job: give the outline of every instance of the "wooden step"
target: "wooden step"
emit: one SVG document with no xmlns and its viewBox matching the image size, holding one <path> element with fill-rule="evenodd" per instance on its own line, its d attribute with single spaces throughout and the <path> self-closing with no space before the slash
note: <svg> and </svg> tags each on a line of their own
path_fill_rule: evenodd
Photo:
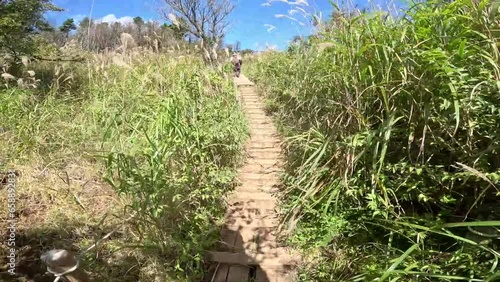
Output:
<svg viewBox="0 0 500 282">
<path fill-rule="evenodd" d="M 273 193 L 263 192 L 253 192 L 237 191 L 237 192 L 230 196 L 229 199 L 230 204 L 234 201 L 251 199 L 256 201 L 263 200 L 268 200 L 271 198 L 275 200 L 276 200 L 276 198 Z"/>
<path fill-rule="evenodd" d="M 257 133 L 264 130 L 268 130 L 270 127 L 271 129 L 270 125 L 266 124 L 259 124 L 257 125 L 251 124 L 249 126 L 251 135 L 253 133 L 251 132 Z"/>
<path fill-rule="evenodd" d="M 279 148 L 281 147 L 279 142 L 272 142 L 254 141 L 256 142 L 251 142 L 249 149 L 266 149 Z"/>
<path fill-rule="evenodd" d="M 279 190 L 280 176 L 283 171 L 283 162 L 280 136 L 273 124 L 272 114 L 267 114 L 265 110 L 265 101 L 248 79 L 243 75 L 234 79 L 238 89 L 240 102 L 244 110 L 250 129 L 250 136 L 245 147 L 246 161 L 239 169 L 238 179 L 241 183 L 227 199 L 229 206 L 225 215 L 224 226 L 221 231 L 221 238 L 215 251 L 207 253 L 207 258 L 213 262 L 209 271 L 212 275 L 208 281 L 215 282 L 289 282 L 294 280 L 289 274 L 293 272 L 289 268 L 294 268 L 300 261 L 300 256 L 289 253 L 287 249 L 280 247 L 277 239 L 280 222 L 278 216 L 279 208 L 277 199 L 274 194 Z"/>
<path fill-rule="evenodd" d="M 205 280 L 208 282 L 208 281 L 215 282 L 227 282 L 227 278 L 230 267 L 229 265 L 220 265 L 214 269 L 215 272 L 211 278 L 210 280 Z"/>
<path fill-rule="evenodd" d="M 231 265 L 228 271 L 226 281 L 240 281 L 244 282 L 249 281 L 249 277 L 250 271 L 248 267 L 237 265 Z"/>
<path fill-rule="evenodd" d="M 272 193 L 278 193 L 280 188 L 279 189 L 278 183 L 269 183 L 266 181 L 249 181 L 245 183 L 244 183 L 240 186 L 237 189 L 238 192 L 257 193 L 256 192 L 262 193 L 261 192 L 274 194 Z"/>
<path fill-rule="evenodd" d="M 269 266 L 294 265 L 298 264 L 300 261 L 300 257 L 297 255 L 291 255 L 285 252 L 277 251 L 269 253 L 260 253 L 240 252 L 236 253 L 222 252 L 207 252 L 208 260 L 224 264 L 239 265 L 248 265 Z"/>
<path fill-rule="evenodd" d="M 254 162 L 258 161 L 259 164 L 265 165 L 269 164 L 270 165 L 274 165 L 278 160 L 279 162 L 282 156 L 280 152 L 281 152 L 281 148 L 274 147 L 272 148 L 249 148 L 246 150 L 247 156 L 248 157 L 247 162 L 250 161 Z"/>
<path fill-rule="evenodd" d="M 278 134 L 278 132 L 275 128 L 270 126 L 271 127 L 265 128 L 255 129 L 251 129 L 250 132 L 252 134 Z"/>
<path fill-rule="evenodd" d="M 231 218 L 229 217 L 237 218 L 241 218 L 247 220 L 257 220 L 276 219 L 277 217 L 276 213 L 274 209 L 244 209 L 232 208 L 228 208 L 224 217 L 225 218 Z"/>
<path fill-rule="evenodd" d="M 251 165 L 246 165 L 240 169 L 240 173 L 258 173 L 265 174 L 274 173 L 278 173 L 278 174 L 283 172 L 283 169 L 276 165 L 266 166 L 267 165 L 257 164 L 259 163 Z"/>
<path fill-rule="evenodd" d="M 237 231 L 243 228 L 256 228 L 260 227 L 265 228 L 274 228 L 278 227 L 280 221 L 276 218 L 251 219 L 249 218 L 226 218 L 224 227 L 226 230 Z"/>
<path fill-rule="evenodd" d="M 298 281 L 294 276 L 293 269 L 296 267 L 288 265 L 283 266 L 261 266 L 257 267 L 255 274 L 255 278 L 253 278 L 253 282 L 285 282 Z"/>
<path fill-rule="evenodd" d="M 247 153 L 264 153 L 273 154 L 272 158 L 271 155 L 269 158 L 272 160 L 276 159 L 274 157 L 275 155 L 279 156 L 280 155 L 282 151 L 281 147 L 273 147 L 271 148 L 248 148 L 246 149 Z"/>
<path fill-rule="evenodd" d="M 280 136 L 277 131 L 273 130 L 264 130 L 266 131 L 260 130 L 262 131 L 258 131 L 254 134 L 250 136 L 250 140 L 251 140 L 256 137 L 260 137 L 267 136 L 271 138 L 279 139 L 280 137 Z"/>
<path fill-rule="evenodd" d="M 273 127 L 273 123 L 271 119 L 269 118 L 262 118 L 258 119 L 252 119 L 250 120 L 250 124 L 262 124 L 271 125 L 268 127 L 272 128 Z"/>
<path fill-rule="evenodd" d="M 247 112 L 256 111 L 260 111 L 264 112 L 264 110 L 262 106 L 245 106 L 245 111 Z M 251 122 L 255 121 L 252 118 Z"/>
<path fill-rule="evenodd" d="M 241 96 L 243 101 L 244 105 L 264 105 L 265 103 L 261 100 L 257 98 L 242 94 Z"/>
<path fill-rule="evenodd" d="M 276 282 L 285 282 L 298 281 L 293 276 L 292 270 L 296 267 L 290 265 L 280 266 L 255 266 L 251 265 L 247 266 L 235 265 L 227 264 L 213 263 L 209 271 L 210 275 L 202 282 Z M 246 275 L 248 272 L 248 278 Z"/>
<path fill-rule="evenodd" d="M 281 143 L 281 139 L 278 132 L 277 131 L 260 129 L 252 129 L 250 132 L 250 136 L 252 137 L 248 138 L 248 142 L 264 141 L 266 140 L 256 140 L 261 138 L 261 136 L 268 136 L 269 140 L 273 142 L 277 142 Z"/>
<path fill-rule="evenodd" d="M 269 110 L 264 107 L 263 107 L 261 112 L 250 113 L 244 112 L 245 116 L 250 120 L 253 118 L 268 118 L 272 120 L 274 119 L 274 112 Z"/>
<path fill-rule="evenodd" d="M 278 219 L 266 219 L 262 220 L 252 220 L 255 222 L 259 222 L 263 223 L 266 221 L 272 223 L 271 226 L 264 227 L 260 226 L 252 226 L 248 225 L 244 226 L 230 225 L 226 225 L 221 232 L 221 238 L 217 246 L 217 251 L 234 252 L 238 252 L 247 250 L 252 251 L 258 251 L 263 252 L 267 250 L 271 250 L 278 247 L 276 235 L 278 228 L 276 223 Z"/>
<path fill-rule="evenodd" d="M 255 108 L 262 109 L 264 108 L 265 104 L 259 101 L 250 101 L 244 100 L 243 103 L 245 107 L 245 109 Z"/>
<path fill-rule="evenodd" d="M 252 114 L 265 114 L 265 113 L 264 109 L 260 108 L 261 109 L 246 109 L 244 110 L 245 114 L 249 115 Z"/>
<path fill-rule="evenodd" d="M 276 207 L 276 201 L 274 198 L 270 197 L 268 199 L 262 200 L 247 199 L 245 200 L 236 200 L 230 203 L 229 208 L 232 209 L 275 209 Z"/>
<path fill-rule="evenodd" d="M 248 181 L 260 181 L 258 182 L 268 181 L 271 183 L 279 182 L 280 178 L 278 174 L 276 173 L 268 173 L 264 174 L 262 173 L 246 172 L 242 172 L 238 174 L 238 179 L 243 182 Z"/>
<path fill-rule="evenodd" d="M 253 152 L 248 155 L 248 160 L 251 160 L 252 166 L 260 166 L 265 168 L 274 167 L 280 167 L 283 162 L 279 157 L 280 157 L 280 153 L 278 152 L 267 152 L 263 150 L 261 152 L 259 148 L 259 151 L 257 151 Z M 243 165 L 240 169 L 243 169 L 248 163 Z M 273 156 L 277 156 L 275 157 L 273 159 Z"/>
<path fill-rule="evenodd" d="M 272 124 L 273 122 L 271 118 L 267 116 L 263 116 L 265 117 L 259 117 L 251 118 L 250 122 L 253 123 L 259 123 Z"/>
</svg>

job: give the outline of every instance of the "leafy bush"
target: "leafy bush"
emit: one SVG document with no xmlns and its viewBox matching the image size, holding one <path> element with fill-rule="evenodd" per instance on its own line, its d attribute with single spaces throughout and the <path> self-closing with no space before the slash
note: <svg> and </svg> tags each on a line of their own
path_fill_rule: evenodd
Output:
<svg viewBox="0 0 500 282">
<path fill-rule="evenodd" d="M 125 121 L 130 131 L 136 133 L 131 147 L 132 151 L 117 151 L 109 155 L 107 165 L 109 182 L 118 192 L 132 200 L 126 209 L 131 213 L 136 213 L 135 230 L 149 248 L 158 249 L 159 253 L 175 259 L 176 263 L 174 268 L 192 279 L 194 274 L 202 269 L 203 253 L 218 240 L 220 228 L 218 222 L 225 210 L 224 195 L 233 185 L 235 166 L 238 162 L 246 130 L 243 116 L 238 107 L 233 91 L 232 82 L 222 79 L 220 74 L 205 71 L 203 67 L 189 63 L 179 65 L 167 72 L 173 81 L 181 81 L 177 88 L 173 88 L 162 97 L 153 99 L 151 104 L 142 102 L 145 114 L 131 117 L 130 121 Z M 133 76 L 126 80 L 133 84 Z M 140 150 L 135 150 L 140 143 Z"/>
<path fill-rule="evenodd" d="M 250 76 L 261 85 L 287 139 L 288 171 L 284 179 L 288 187 L 286 201 L 290 220 L 300 219 L 293 240 L 300 246 L 324 247 L 322 262 L 330 264 L 339 251 L 332 252 L 346 243 L 345 263 L 333 268 L 318 267 L 304 276 L 305 280 L 330 281 L 339 277 L 368 281 L 379 277 L 381 281 L 398 276 L 406 281 L 449 281 L 455 279 L 483 279 L 494 274 L 500 256 L 498 252 L 499 198 L 500 162 L 498 133 L 500 122 L 499 77 L 497 39 L 492 31 L 499 26 L 488 2 L 462 1 L 430 1 L 414 4 L 401 18 L 394 18 L 382 13 L 340 14 L 310 41 L 311 47 L 292 48 L 288 52 L 265 54 L 255 60 L 249 70 Z M 357 253 L 348 249 L 359 247 Z"/>
</svg>

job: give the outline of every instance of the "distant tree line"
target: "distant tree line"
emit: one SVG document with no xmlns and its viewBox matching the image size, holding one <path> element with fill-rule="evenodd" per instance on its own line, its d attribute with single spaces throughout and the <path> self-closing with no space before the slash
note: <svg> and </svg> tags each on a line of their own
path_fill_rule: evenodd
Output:
<svg viewBox="0 0 500 282">
<path fill-rule="evenodd" d="M 217 57 L 215 53 L 220 52 L 222 48 L 227 48 L 231 51 L 239 51 L 243 53 L 248 53 L 252 50 L 241 50 L 239 41 L 233 45 L 224 45 L 223 41 L 227 24 L 227 16 L 233 11 L 233 6 L 229 0 L 218 0 L 210 1 L 202 5 L 197 0 L 165 0 L 165 9 L 162 13 L 165 22 L 147 21 L 140 17 L 135 17 L 131 23 L 114 22 L 110 23 L 96 20 L 87 17 L 78 22 L 71 18 L 67 19 L 59 27 L 50 25 L 43 16 L 48 12 L 64 10 L 52 4 L 52 0 L 0 0 L 0 54 L 9 54 L 18 63 L 22 56 L 40 57 L 49 54 L 60 54 L 59 48 L 71 43 L 87 51 L 96 52 L 116 50 L 121 47 L 125 38 L 136 46 L 163 50 L 178 46 L 182 48 L 191 43 L 195 43 L 200 46 L 207 60 L 213 62 Z"/>
<path fill-rule="evenodd" d="M 118 49 L 121 45 L 121 34 L 126 33 L 131 35 L 136 45 L 142 47 L 163 48 L 176 45 L 182 41 L 192 41 L 192 39 L 182 25 L 177 26 L 169 23 L 161 23 L 154 21 L 145 21 L 140 17 L 135 17 L 132 23 L 123 24 L 119 22 L 108 23 L 96 21 L 86 17 L 80 21 L 77 26 L 74 20 L 70 18 L 63 22 L 59 28 L 43 32 L 44 38 L 60 47 L 72 40 L 76 40 L 81 48 L 91 51 L 99 52 L 100 51 Z"/>
</svg>

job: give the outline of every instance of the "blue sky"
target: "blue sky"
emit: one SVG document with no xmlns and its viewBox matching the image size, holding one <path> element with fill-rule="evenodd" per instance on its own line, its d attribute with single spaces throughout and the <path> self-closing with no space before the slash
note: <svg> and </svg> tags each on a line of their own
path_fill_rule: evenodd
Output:
<svg viewBox="0 0 500 282">
<path fill-rule="evenodd" d="M 322 13 L 324 18 L 330 14 L 333 8 L 328 0 L 307 0 L 308 5 L 291 5 L 283 2 L 286 0 L 233 0 L 236 7 L 231 15 L 225 43 L 230 44 L 240 41 L 243 49 L 249 48 L 259 50 L 269 46 L 274 46 L 282 50 L 294 35 L 308 35 L 311 31 L 311 26 L 302 15 L 300 11 L 291 12 L 296 21 L 288 18 L 276 15 L 285 15 L 290 16 L 290 10 L 299 7 L 309 13 Z M 92 18 L 110 22 L 115 21 L 127 22 L 137 15 L 146 20 L 163 20 L 156 11 L 161 5 L 161 0 L 94 0 Z M 90 14 L 92 0 L 52 0 L 55 4 L 67 11 L 47 14 L 47 18 L 52 24 L 59 25 L 67 18 L 73 18 L 77 21 Z M 366 0 L 357 0 L 358 5 L 363 6 L 367 4 Z M 305 0 L 287 0 L 291 2 L 300 2 Z M 303 21 L 304 27 L 298 23 Z M 266 6 L 267 1 L 273 2 Z"/>
</svg>

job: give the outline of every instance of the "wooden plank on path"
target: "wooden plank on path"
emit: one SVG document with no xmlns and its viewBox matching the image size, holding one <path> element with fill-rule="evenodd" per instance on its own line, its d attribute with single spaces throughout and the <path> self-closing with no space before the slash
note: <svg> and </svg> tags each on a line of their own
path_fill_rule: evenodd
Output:
<svg viewBox="0 0 500 282">
<path fill-rule="evenodd" d="M 249 268 L 244 266 L 232 265 L 229 270 L 226 282 L 247 282 L 249 279 Z"/>
</svg>

